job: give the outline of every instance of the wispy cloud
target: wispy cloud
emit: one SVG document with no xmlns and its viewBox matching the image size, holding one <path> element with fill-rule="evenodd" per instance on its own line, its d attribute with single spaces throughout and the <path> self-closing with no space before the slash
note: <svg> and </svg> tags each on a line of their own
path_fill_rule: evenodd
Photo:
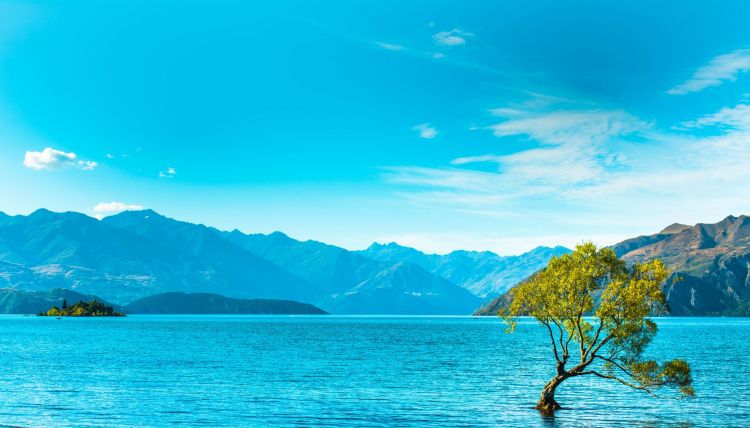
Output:
<svg viewBox="0 0 750 428">
<path fill-rule="evenodd" d="M 388 50 L 394 51 L 398 51 L 406 49 L 405 48 L 405 47 L 400 45 L 394 44 L 375 41 L 374 43 L 381 48 Z"/>
<path fill-rule="evenodd" d="M 92 170 L 98 166 L 97 162 L 78 159 L 77 155 L 72 152 L 68 153 L 48 147 L 40 151 L 27 151 L 24 158 L 23 165 L 28 168 L 35 170 L 56 170 L 68 168 L 77 168 L 83 170 Z"/>
<path fill-rule="evenodd" d="M 717 86 L 726 81 L 734 81 L 740 73 L 750 70 L 750 49 L 741 49 L 733 52 L 715 57 L 707 64 L 697 69 L 691 78 L 687 81 L 668 90 L 667 93 L 673 95 L 681 95 L 693 92 L 697 92 L 712 86 Z"/>
<path fill-rule="evenodd" d="M 538 147 L 502 156 L 487 156 L 460 158 L 453 161 L 454 165 L 463 165 L 478 162 L 495 162 L 504 175 L 524 183 L 517 183 L 531 193 L 536 193 L 557 187 L 562 184 L 575 184 L 598 181 L 622 160 L 607 147 L 612 140 L 646 130 L 649 125 L 622 111 L 614 110 L 571 110 L 544 112 L 524 111 L 516 110 L 510 114 L 496 110 L 494 114 L 502 116 L 506 119 L 488 127 L 497 137 L 527 137 L 539 143 Z"/>
<path fill-rule="evenodd" d="M 177 174 L 176 169 L 172 167 L 168 167 L 166 170 L 162 171 L 159 172 L 158 176 L 161 178 L 172 178 Z"/>
<path fill-rule="evenodd" d="M 622 111 L 594 110 L 540 112 L 515 110 L 511 116 L 506 116 L 503 121 L 486 127 L 499 137 L 526 137 L 536 142 L 540 146 L 504 155 L 489 154 L 456 158 L 450 163 L 455 167 L 431 168 L 412 166 L 391 168 L 386 171 L 387 179 L 398 183 L 487 192 L 503 192 L 507 195 L 535 195 L 559 191 L 561 185 L 579 185 L 596 182 L 604 178 L 608 171 L 623 162 L 623 157 L 611 152 L 606 145 L 614 139 L 646 130 L 649 125 Z M 477 163 L 496 163 L 496 172 L 479 171 L 470 167 Z"/>
<path fill-rule="evenodd" d="M 467 191 L 481 191 L 495 188 L 498 178 L 497 174 L 462 169 L 440 168 L 436 168 L 413 166 L 404 166 L 400 167 L 388 167 L 383 169 L 385 178 L 392 183 L 438 188 Z"/>
<path fill-rule="evenodd" d="M 702 128 L 714 126 L 726 129 L 731 129 L 743 131 L 750 131 L 750 105 L 746 104 L 738 104 L 737 106 L 731 107 L 726 107 L 715 113 L 707 115 L 693 121 L 683 122 L 680 128 L 684 129 L 697 128 Z"/>
<path fill-rule="evenodd" d="M 436 137 L 440 132 L 433 126 L 428 123 L 424 123 L 414 126 L 412 129 L 418 132 L 420 138 L 427 139 L 432 139 Z"/>
<path fill-rule="evenodd" d="M 480 58 L 467 58 L 435 51 L 435 46 L 440 50 L 444 50 L 467 43 L 474 34 L 458 29 L 436 33 L 431 37 L 435 45 L 431 48 L 426 48 L 422 42 L 402 43 L 384 42 L 367 38 L 348 32 L 338 30 L 316 22 L 309 22 L 312 26 L 329 34 L 359 43 L 372 49 L 374 47 L 382 50 L 409 56 L 450 66 L 458 67 L 483 73 L 507 78 L 512 77 L 520 77 L 518 72 L 493 67 L 487 64 Z"/>
<path fill-rule="evenodd" d="M 520 135 L 526 135 L 543 144 L 554 145 L 566 145 L 599 142 L 608 138 L 638 131 L 647 127 L 645 123 L 622 111 L 600 110 L 568 110 L 537 113 L 533 111 L 515 111 L 510 113 L 494 110 L 495 114 L 507 119 L 489 127 L 497 137 Z"/>
<path fill-rule="evenodd" d="M 95 219 L 96 218 L 101 219 L 104 217 L 120 213 L 124 211 L 133 211 L 142 210 L 145 208 L 141 205 L 133 204 L 128 204 L 121 202 L 113 201 L 111 202 L 104 202 L 98 203 L 93 209 Z"/>
<path fill-rule="evenodd" d="M 415 165 L 390 167 L 384 170 L 384 179 L 399 186 L 399 194 L 413 205 L 479 216 L 511 218 L 507 214 L 515 213 L 528 219 L 545 217 L 545 228 L 565 228 L 573 221 L 584 222 L 588 232 L 605 234 L 606 223 L 634 226 L 641 224 L 704 221 L 750 209 L 750 189 L 743 184 L 750 181 L 750 105 L 744 102 L 682 124 L 679 131 L 660 131 L 652 124 L 623 111 L 594 108 L 589 104 L 581 104 L 582 108 L 573 108 L 567 103 L 540 103 L 538 108 L 518 105 L 492 110 L 502 120 L 484 127 L 502 140 L 515 139 L 513 146 L 502 146 L 504 154 L 480 154 L 454 158 L 449 165 L 429 167 Z M 526 147 L 508 153 L 508 147 Z"/>
<path fill-rule="evenodd" d="M 449 47 L 457 46 L 466 44 L 468 38 L 475 36 L 473 33 L 466 32 L 459 29 L 453 29 L 449 31 L 438 32 L 432 36 L 436 44 Z"/>
</svg>

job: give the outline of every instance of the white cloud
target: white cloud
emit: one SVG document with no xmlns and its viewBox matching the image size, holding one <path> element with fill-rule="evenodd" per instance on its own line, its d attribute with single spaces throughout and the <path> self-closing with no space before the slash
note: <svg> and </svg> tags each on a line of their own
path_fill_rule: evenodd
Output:
<svg viewBox="0 0 750 428">
<path fill-rule="evenodd" d="M 94 217 L 101 219 L 106 216 L 117 214 L 124 211 L 136 211 L 145 209 L 142 205 L 121 203 L 123 202 L 111 201 L 113 202 L 102 202 L 97 204 L 93 209 Z"/>
<path fill-rule="evenodd" d="M 418 125 L 414 126 L 412 129 L 418 132 L 420 137 L 426 139 L 431 139 L 435 138 L 438 134 L 438 130 L 434 127 L 427 123 L 425 123 Z"/>
<path fill-rule="evenodd" d="M 108 153 L 104 155 L 109 159 L 112 159 L 116 157 L 112 154 Z"/>
<path fill-rule="evenodd" d="M 497 137 L 520 135 L 526 135 L 543 144 L 552 145 L 586 144 L 592 142 L 600 142 L 609 138 L 635 132 L 647 128 L 647 124 L 622 111 L 592 110 L 568 110 L 536 113 L 531 111 L 496 109 L 492 112 L 499 116 L 505 116 L 506 120 L 489 127 Z"/>
<path fill-rule="evenodd" d="M 457 158 L 451 161 L 451 164 L 456 165 L 462 165 L 474 163 L 480 163 L 484 162 L 495 163 L 501 163 L 503 159 L 503 156 L 491 155 L 481 155 L 479 156 L 472 156 Z"/>
<path fill-rule="evenodd" d="M 721 128 L 740 130 L 750 130 L 750 105 L 746 104 L 740 104 L 734 107 L 726 107 L 715 113 L 704 116 L 696 120 L 682 123 L 680 129 L 699 128 L 711 126 L 717 126 Z"/>
<path fill-rule="evenodd" d="M 404 50 L 405 48 L 404 46 L 376 41 L 375 44 L 383 49 L 395 51 Z"/>
<path fill-rule="evenodd" d="M 98 163 L 93 161 L 78 161 L 77 165 L 80 169 L 85 170 L 92 170 L 98 166 Z"/>
<path fill-rule="evenodd" d="M 159 177 L 162 178 L 172 178 L 177 174 L 175 168 L 171 167 L 169 167 L 164 171 L 160 171 L 159 173 Z"/>
<path fill-rule="evenodd" d="M 537 142 L 540 146 L 502 156 L 489 155 L 459 158 L 453 161 L 453 165 L 465 165 L 478 162 L 493 162 L 498 164 L 498 169 L 510 184 L 529 193 L 542 193 L 557 188 L 564 184 L 575 185 L 600 181 L 608 171 L 623 161 L 623 157 L 611 152 L 611 144 L 613 140 L 647 130 L 649 125 L 624 112 L 615 110 L 572 110 L 541 112 L 503 109 L 493 111 L 496 115 L 505 116 L 506 120 L 489 127 L 496 137 L 525 136 Z"/>
<path fill-rule="evenodd" d="M 469 191 L 481 191 L 493 188 L 498 184 L 499 176 L 496 174 L 462 169 L 436 168 L 410 166 L 392 167 L 384 169 L 387 180 L 394 183 L 439 188 Z"/>
<path fill-rule="evenodd" d="M 739 73 L 750 70 L 750 49 L 741 49 L 733 52 L 715 57 L 707 64 L 697 69 L 691 78 L 687 81 L 667 91 L 669 95 L 680 95 L 700 91 L 709 87 L 721 85 L 724 81 L 732 81 L 736 80 Z"/>
<path fill-rule="evenodd" d="M 474 191 L 489 194 L 501 192 L 505 195 L 526 196 L 556 193 L 564 186 L 592 185 L 605 179 L 609 170 L 620 168 L 627 158 L 608 147 L 614 140 L 649 129 L 649 125 L 622 111 L 591 110 L 546 112 L 514 110 L 513 115 L 502 122 L 488 127 L 497 137 L 524 136 L 536 142 L 540 146 L 504 155 L 490 154 L 457 158 L 451 162 L 454 168 L 431 168 L 412 166 L 389 168 L 385 169 L 387 180 L 397 183 L 467 191 Z M 496 163 L 496 172 L 480 171 L 472 168 L 475 163 Z"/>
<path fill-rule="evenodd" d="M 74 167 L 84 170 L 92 170 L 99 165 L 93 161 L 78 160 L 76 153 L 68 153 L 48 147 L 43 150 L 38 152 L 32 151 L 27 151 L 24 158 L 23 165 L 34 170 L 55 170 Z"/>
<path fill-rule="evenodd" d="M 445 54 L 438 52 L 437 53 L 433 53 L 432 56 L 435 59 L 441 59 L 445 57 Z"/>
<path fill-rule="evenodd" d="M 436 44 L 449 47 L 462 45 L 466 44 L 466 38 L 473 37 L 474 34 L 457 29 L 437 33 L 432 36 L 436 43 Z"/>
</svg>

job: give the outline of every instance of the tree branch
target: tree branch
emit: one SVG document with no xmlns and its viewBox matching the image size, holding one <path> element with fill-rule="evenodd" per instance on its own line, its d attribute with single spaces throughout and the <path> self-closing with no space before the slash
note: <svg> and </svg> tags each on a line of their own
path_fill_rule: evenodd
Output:
<svg viewBox="0 0 750 428">
<path fill-rule="evenodd" d="M 580 355 L 581 360 L 582 364 L 585 360 L 584 347 L 584 342 L 583 333 L 580 325 L 583 312 L 582 308 L 578 315 L 576 321 L 576 325 L 578 332 L 579 335 Z"/>
<path fill-rule="evenodd" d="M 568 352 L 569 348 L 569 344 L 571 341 L 573 337 L 573 335 L 572 334 L 568 334 L 568 337 L 566 341 L 565 346 L 566 352 Z"/>
<path fill-rule="evenodd" d="M 557 327 L 559 331 L 559 336 L 558 338 L 561 351 L 562 349 L 563 355 L 562 361 L 564 364 L 567 360 L 569 355 L 567 345 L 566 347 L 563 343 L 563 330 L 561 326 L 558 322 L 558 321 L 553 318 L 552 320 L 553 322 Z"/>
<path fill-rule="evenodd" d="M 635 375 L 623 367 L 618 363 L 614 360 L 610 358 L 604 357 L 597 355 L 593 357 L 598 358 L 610 363 L 616 367 L 629 376 L 635 378 Z"/>
<path fill-rule="evenodd" d="M 561 362 L 558 352 L 553 333 L 551 328 L 548 322 L 541 322 L 547 327 L 551 341 L 553 348 L 555 359 L 559 362 Z"/>
<path fill-rule="evenodd" d="M 599 321 L 599 325 L 595 334 L 594 338 L 591 343 L 587 348 L 585 352 L 584 356 L 588 356 L 589 353 L 596 344 L 599 338 L 599 336 L 603 328 L 604 322 L 604 320 L 600 318 Z"/>
<path fill-rule="evenodd" d="M 615 335 L 614 331 L 610 331 L 610 333 L 593 351 L 589 354 L 589 358 L 588 362 L 590 363 L 594 358 L 595 357 L 597 352 L 612 339 Z M 615 329 L 620 326 L 621 322 L 622 321 L 612 320 L 615 324 Z"/>
</svg>

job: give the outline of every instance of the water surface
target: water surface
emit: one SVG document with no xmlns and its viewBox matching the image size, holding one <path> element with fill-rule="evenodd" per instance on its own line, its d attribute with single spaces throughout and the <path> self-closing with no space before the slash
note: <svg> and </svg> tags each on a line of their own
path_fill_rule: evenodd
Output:
<svg viewBox="0 0 750 428">
<path fill-rule="evenodd" d="M 658 320 L 660 331 L 650 350 L 654 356 L 686 358 L 694 368 L 696 398 L 687 400 L 658 400 L 608 381 L 589 378 L 565 382 L 558 393 L 558 400 L 565 408 L 553 419 L 542 418 L 533 408 L 540 389 L 555 369 L 545 333 L 533 320 L 525 320 L 514 335 L 504 334 L 504 325 L 496 318 L 448 317 L 228 316 L 130 316 L 126 318 L 66 319 L 0 316 L 0 363 L 5 372 L 0 377 L 0 423 L 15 426 L 163 426 L 171 424 L 190 426 L 577 426 L 750 426 L 750 319 L 710 318 L 671 318 Z"/>
</svg>

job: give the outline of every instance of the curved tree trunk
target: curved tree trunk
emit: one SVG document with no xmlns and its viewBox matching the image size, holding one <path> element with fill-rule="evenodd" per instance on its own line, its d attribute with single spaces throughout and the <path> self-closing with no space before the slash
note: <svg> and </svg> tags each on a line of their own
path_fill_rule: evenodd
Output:
<svg viewBox="0 0 750 428">
<path fill-rule="evenodd" d="M 557 377 L 548 382 L 540 394 L 540 398 L 535 408 L 545 413 L 552 413 L 561 407 L 554 397 L 556 387 L 558 386 L 561 381 Z"/>
<path fill-rule="evenodd" d="M 556 410 L 561 408 L 561 407 L 554 397 L 556 388 L 570 375 L 564 370 L 564 363 L 558 363 L 557 368 L 557 375 L 546 384 L 541 393 L 539 401 L 536 406 L 537 409 L 544 413 L 551 414 Z"/>
</svg>

